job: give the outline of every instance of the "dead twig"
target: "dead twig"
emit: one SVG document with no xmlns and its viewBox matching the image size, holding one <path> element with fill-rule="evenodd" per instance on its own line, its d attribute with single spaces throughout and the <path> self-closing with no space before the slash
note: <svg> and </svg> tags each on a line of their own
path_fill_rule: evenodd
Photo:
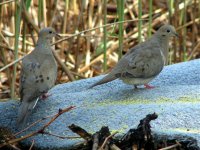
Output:
<svg viewBox="0 0 200 150">
<path fill-rule="evenodd" d="M 16 136 L 22 133 L 30 128 L 34 126 L 40 122 L 46 119 L 51 118 L 56 115 L 50 115 L 52 116 L 48 116 L 40 119 L 34 122 L 27 127 L 20 131 L 14 134 L 14 136 Z"/>
<path fill-rule="evenodd" d="M 109 139 L 110 139 L 119 132 L 117 131 L 107 137 L 105 139 L 102 145 L 99 150 L 104 150 L 104 148 Z"/>
<path fill-rule="evenodd" d="M 161 150 L 167 150 L 174 149 L 176 147 L 180 147 L 182 145 L 178 142 L 175 144 L 164 148 L 158 149 Z"/>
<path fill-rule="evenodd" d="M 30 150 L 32 150 L 33 146 L 34 146 L 35 140 L 32 140 L 32 143 L 29 149 Z"/>
<path fill-rule="evenodd" d="M 44 131 L 43 134 L 45 134 L 57 137 L 63 139 L 78 139 L 82 137 L 77 136 L 63 136 L 51 133 Z"/>
<path fill-rule="evenodd" d="M 54 117 L 40 129 L 29 134 L 23 136 L 19 138 L 13 139 L 5 142 L 1 144 L 0 143 L 0 148 L 4 147 L 4 146 L 12 144 L 23 140 L 29 138 L 38 134 L 43 134 L 46 128 L 53 122 L 61 115 L 66 112 L 68 112 L 75 108 L 75 106 L 72 106 L 68 107 L 64 109 L 59 109 L 58 113 L 54 115 Z"/>
<path fill-rule="evenodd" d="M 59 57 L 56 52 L 55 50 L 51 51 L 53 52 L 55 58 L 64 71 L 67 75 L 70 81 L 74 81 L 75 79 L 71 72 L 69 70 Z"/>
<path fill-rule="evenodd" d="M 19 148 L 15 145 L 13 145 L 9 144 L 9 146 L 15 150 L 22 150 Z"/>
<path fill-rule="evenodd" d="M 88 32 L 101 28 L 107 27 L 118 24 L 123 23 L 134 22 L 140 20 L 149 20 L 147 19 L 136 19 L 132 20 L 133 19 L 129 20 L 122 21 L 111 23 L 104 25 L 89 29 L 79 32 L 74 34 L 69 37 L 63 38 L 53 43 L 52 45 L 54 45 L 69 39 L 73 37 L 75 37 L 79 35 L 81 35 L 87 32 Z"/>
<path fill-rule="evenodd" d="M 73 124 L 69 126 L 68 126 L 71 131 L 72 129 L 72 131 L 80 136 L 87 141 L 90 141 L 92 139 L 92 135 L 82 128 L 74 124 Z"/>
<path fill-rule="evenodd" d="M 11 48 L 7 46 L 0 43 L 0 47 L 3 48 L 4 48 L 13 52 L 15 51 Z M 24 55 L 26 54 L 20 51 L 19 54 Z"/>
<path fill-rule="evenodd" d="M 111 150 L 121 150 L 119 147 L 114 144 L 113 143 L 110 147 Z"/>
<path fill-rule="evenodd" d="M 28 55 L 26 55 L 22 57 L 17 59 L 9 64 L 1 68 L 0 71 L 1 72 L 4 70 L 17 63 L 26 57 Z"/>
<path fill-rule="evenodd" d="M 6 1 L 2 2 L 1 1 L 0 6 L 6 4 L 17 1 L 15 0 L 10 0 Z"/>
<path fill-rule="evenodd" d="M 72 71 L 71 72 L 72 74 L 79 77 L 83 79 L 86 79 L 86 77 L 76 72 Z"/>
<path fill-rule="evenodd" d="M 189 61 L 193 56 L 193 55 L 197 50 L 200 45 L 200 41 L 199 40 L 196 46 L 195 46 L 188 58 Z"/>
</svg>

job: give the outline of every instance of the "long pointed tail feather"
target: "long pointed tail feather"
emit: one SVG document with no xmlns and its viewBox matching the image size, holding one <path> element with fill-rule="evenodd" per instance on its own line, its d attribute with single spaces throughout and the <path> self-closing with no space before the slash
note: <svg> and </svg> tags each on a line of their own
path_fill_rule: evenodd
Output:
<svg viewBox="0 0 200 150">
<path fill-rule="evenodd" d="M 38 100 L 37 98 L 36 100 L 30 101 L 32 102 L 28 101 L 29 102 L 24 101 L 22 102 L 20 107 L 19 109 L 17 123 L 17 127 L 19 128 L 24 127 L 27 122 L 28 118 L 30 115 L 32 111 L 36 105 L 36 104 Z"/>
<path fill-rule="evenodd" d="M 109 74 L 107 75 L 102 79 L 96 83 L 89 87 L 89 89 L 94 87 L 98 85 L 104 84 L 105 83 L 110 82 L 118 78 L 113 75 Z"/>
</svg>

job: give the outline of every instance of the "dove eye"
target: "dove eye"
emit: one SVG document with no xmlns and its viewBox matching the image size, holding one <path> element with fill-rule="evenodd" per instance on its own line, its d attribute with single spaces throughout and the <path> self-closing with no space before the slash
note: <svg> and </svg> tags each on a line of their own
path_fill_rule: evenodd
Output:
<svg viewBox="0 0 200 150">
<path fill-rule="evenodd" d="M 50 34 L 52 34 L 52 31 L 49 31 Z"/>
<path fill-rule="evenodd" d="M 168 28 L 167 32 L 169 33 L 170 31 Z"/>
</svg>

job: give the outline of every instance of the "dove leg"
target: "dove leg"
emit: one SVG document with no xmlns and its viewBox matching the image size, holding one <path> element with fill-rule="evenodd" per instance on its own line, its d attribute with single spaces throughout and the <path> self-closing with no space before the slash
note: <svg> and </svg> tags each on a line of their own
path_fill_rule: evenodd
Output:
<svg viewBox="0 0 200 150">
<path fill-rule="evenodd" d="M 137 85 L 134 85 L 134 88 L 137 89 L 138 89 Z"/>
<path fill-rule="evenodd" d="M 151 86 L 147 84 L 144 84 L 145 88 L 150 89 L 156 88 L 153 86 Z"/>
<path fill-rule="evenodd" d="M 40 98 L 40 99 L 44 100 L 53 94 L 45 93 L 41 95 Z"/>
</svg>

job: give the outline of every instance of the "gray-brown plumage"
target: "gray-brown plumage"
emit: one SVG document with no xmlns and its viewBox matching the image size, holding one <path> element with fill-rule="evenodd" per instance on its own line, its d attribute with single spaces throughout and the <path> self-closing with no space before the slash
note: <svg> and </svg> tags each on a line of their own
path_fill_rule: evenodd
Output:
<svg viewBox="0 0 200 150">
<path fill-rule="evenodd" d="M 50 27 L 42 29 L 39 33 L 39 37 L 35 48 L 32 52 L 23 59 L 22 63 L 22 67 L 20 81 L 20 90 L 21 104 L 19 110 L 18 118 L 17 123 L 18 126 L 24 126 L 27 120 L 27 118 L 36 105 L 39 98 L 39 97 L 45 93 L 47 93 L 50 88 L 54 86 L 57 76 L 57 64 L 55 60 L 53 55 L 52 50 L 50 43 L 52 38 L 53 37 L 57 35 L 54 29 Z"/>
<path fill-rule="evenodd" d="M 167 64 L 168 59 L 169 38 L 173 36 L 178 36 L 176 32 L 174 27 L 170 25 L 164 25 L 159 28 L 159 29 L 153 36 L 146 41 L 137 45 L 129 50 L 119 61 L 116 65 L 111 72 L 98 82 L 91 86 L 90 88 L 99 85 L 109 82 L 118 78 L 120 79 L 127 84 L 129 84 L 133 85 L 137 88 L 137 85 L 146 85 L 147 89 L 152 87 L 147 84 L 148 83 L 158 75 L 162 70 L 165 64 Z"/>
</svg>

